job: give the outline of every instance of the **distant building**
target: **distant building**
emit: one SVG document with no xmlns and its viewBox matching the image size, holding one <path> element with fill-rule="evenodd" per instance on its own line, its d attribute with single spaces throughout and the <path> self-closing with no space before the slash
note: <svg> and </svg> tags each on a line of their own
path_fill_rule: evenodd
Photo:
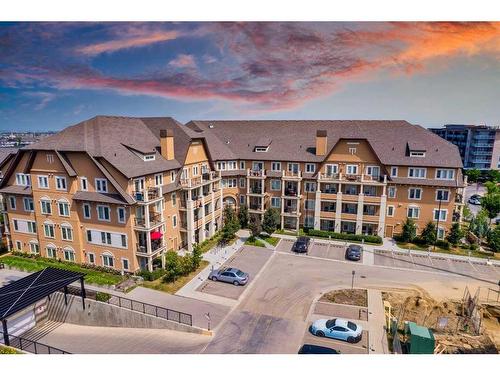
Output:
<svg viewBox="0 0 500 375">
<path fill-rule="evenodd" d="M 465 169 L 477 169 L 481 170 L 496 169 L 500 169 L 500 127 L 492 127 L 481 125 L 461 125 L 449 124 L 441 128 L 428 129 L 436 134 L 454 144 L 458 147 Z"/>
</svg>

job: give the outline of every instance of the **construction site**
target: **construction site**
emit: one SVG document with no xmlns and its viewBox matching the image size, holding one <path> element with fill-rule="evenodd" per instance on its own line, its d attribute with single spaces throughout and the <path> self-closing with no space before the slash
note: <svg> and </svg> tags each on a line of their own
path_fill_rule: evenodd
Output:
<svg viewBox="0 0 500 375">
<path fill-rule="evenodd" d="M 390 348 L 394 353 L 461 354 L 497 354 L 500 349 L 500 304 L 498 300 L 498 291 L 491 289 L 487 291 L 482 290 L 470 291 L 466 287 L 461 299 L 445 299 L 437 300 L 431 297 L 424 289 L 416 289 L 396 289 L 386 290 L 382 292 L 386 317 L 387 334 Z M 427 349 L 419 352 L 416 345 L 409 345 L 410 340 L 417 342 L 417 337 L 413 338 L 412 331 L 419 330 L 418 339 L 429 342 Z M 486 291 L 489 298 L 482 297 Z M 415 350 L 409 350 L 411 346 L 415 346 Z"/>
</svg>

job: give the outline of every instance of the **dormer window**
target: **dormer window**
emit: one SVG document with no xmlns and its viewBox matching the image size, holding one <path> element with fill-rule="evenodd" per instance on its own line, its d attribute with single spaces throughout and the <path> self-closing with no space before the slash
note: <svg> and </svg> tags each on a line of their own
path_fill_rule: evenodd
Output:
<svg viewBox="0 0 500 375">
<path fill-rule="evenodd" d="M 410 157 L 425 157 L 425 152 L 423 151 L 410 151 Z"/>
<path fill-rule="evenodd" d="M 148 155 L 144 155 L 143 158 L 144 161 L 150 161 L 155 160 L 155 154 L 146 154 Z"/>
<path fill-rule="evenodd" d="M 268 146 L 266 147 L 258 146 L 254 148 L 255 152 L 267 152 L 269 147 Z"/>
</svg>

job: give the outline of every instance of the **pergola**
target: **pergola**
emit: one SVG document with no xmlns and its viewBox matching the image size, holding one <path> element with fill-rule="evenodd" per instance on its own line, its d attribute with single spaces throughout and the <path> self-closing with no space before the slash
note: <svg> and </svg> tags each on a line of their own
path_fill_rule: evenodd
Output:
<svg viewBox="0 0 500 375">
<path fill-rule="evenodd" d="M 1 288 L 0 289 L 0 318 L 2 325 L 4 344 L 8 346 L 10 344 L 7 323 L 7 319 L 11 316 L 22 310 L 51 295 L 53 293 L 64 289 L 65 304 L 67 300 L 68 285 L 80 280 L 83 309 L 85 309 L 85 298 L 86 296 L 84 282 L 84 274 L 57 268 L 49 267 L 31 274 L 21 279 L 15 281 Z"/>
</svg>

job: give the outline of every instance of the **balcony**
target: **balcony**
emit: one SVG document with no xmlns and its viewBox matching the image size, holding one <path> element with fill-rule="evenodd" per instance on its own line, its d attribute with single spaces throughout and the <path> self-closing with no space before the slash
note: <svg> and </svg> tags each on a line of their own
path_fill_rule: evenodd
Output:
<svg viewBox="0 0 500 375">
<path fill-rule="evenodd" d="M 282 178 L 285 179 L 300 179 L 302 178 L 301 171 L 293 171 L 283 170 L 282 173 Z"/>
<path fill-rule="evenodd" d="M 297 195 L 297 190 L 292 188 L 286 188 L 284 192 L 284 194 L 286 197 L 295 198 L 299 198 L 298 193 Z"/>
<path fill-rule="evenodd" d="M 286 207 L 285 205 L 284 210 L 284 214 L 295 216 L 301 215 L 300 214 L 300 212 L 299 212 L 297 207 Z"/>
<path fill-rule="evenodd" d="M 147 243 L 136 243 L 136 249 L 137 253 L 142 254 L 151 254 L 164 247 L 164 246 L 161 239 L 157 240 L 151 240 L 151 251 L 148 251 L 147 247 Z"/>
<path fill-rule="evenodd" d="M 264 178 L 266 177 L 265 170 L 263 169 L 259 170 L 255 170 L 247 169 L 247 177 L 254 178 Z"/>
<path fill-rule="evenodd" d="M 359 183 L 386 183 L 386 176 L 374 176 L 366 174 L 354 174 L 332 173 L 328 174 L 324 173 L 319 173 L 319 179 L 325 181 L 341 181 Z"/>
<path fill-rule="evenodd" d="M 158 225 L 162 223 L 163 221 L 160 213 L 151 213 L 149 216 L 149 227 L 147 221 L 146 223 L 146 218 L 142 217 L 136 217 L 135 220 L 135 226 L 141 228 L 145 228 L 145 229 L 153 227 Z"/>
<path fill-rule="evenodd" d="M 201 176 L 197 176 L 189 178 L 181 178 L 180 181 L 181 186 L 187 188 L 192 188 L 197 187 L 201 185 L 207 184 L 211 182 L 216 181 L 221 178 L 220 177 L 220 171 L 210 171 L 212 172 L 207 172 L 202 174 Z"/>
<path fill-rule="evenodd" d="M 142 203 L 146 203 L 157 200 L 158 199 L 162 197 L 161 190 L 161 188 L 157 187 L 151 187 L 146 189 L 133 191 L 133 196 L 137 202 Z"/>
</svg>

